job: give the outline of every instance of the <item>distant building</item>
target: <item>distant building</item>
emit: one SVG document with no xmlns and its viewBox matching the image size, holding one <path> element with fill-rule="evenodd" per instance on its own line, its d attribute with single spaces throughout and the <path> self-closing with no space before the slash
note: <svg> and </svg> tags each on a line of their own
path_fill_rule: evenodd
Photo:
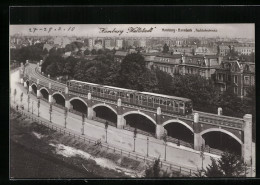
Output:
<svg viewBox="0 0 260 185">
<path fill-rule="evenodd" d="M 192 47 L 171 47 L 169 52 L 171 53 L 172 52 L 174 54 L 193 55 L 194 53 L 194 48 Z"/>
<path fill-rule="evenodd" d="M 226 45 L 221 45 L 217 46 L 219 47 L 219 55 L 224 56 L 228 55 L 230 52 L 230 47 Z"/>
<path fill-rule="evenodd" d="M 221 62 L 222 58 L 218 56 L 215 55 L 211 56 L 198 55 L 194 56 L 190 56 L 178 54 L 169 55 L 169 54 L 162 55 L 157 55 L 145 53 L 141 55 L 145 56 L 146 65 L 148 68 L 153 69 L 157 68 L 172 75 L 172 76 L 176 74 L 180 74 L 184 75 L 189 74 L 199 75 L 206 78 L 207 79 L 211 78 L 212 76 L 215 72 L 216 67 L 218 67 Z"/>
<path fill-rule="evenodd" d="M 44 44 L 43 48 L 44 49 L 42 50 L 47 49 L 48 53 L 50 50 L 51 48 L 52 50 L 53 46 L 53 45 L 48 44 Z"/>
<path fill-rule="evenodd" d="M 250 55 L 250 54 L 255 52 L 255 47 L 251 45 L 238 45 L 233 47 L 234 51 L 238 53 L 239 55 L 243 54 L 244 55 Z"/>
<path fill-rule="evenodd" d="M 248 88 L 255 85 L 255 65 L 256 64 L 247 62 L 248 63 L 242 62 L 237 61 L 239 60 L 224 60 L 221 64 L 216 70 L 216 83 L 220 90 L 225 92 L 227 88 L 232 88 L 234 93 L 238 96 L 242 98 L 247 95 L 247 92 Z"/>
<path fill-rule="evenodd" d="M 179 73 L 179 64 L 180 64 L 182 59 L 182 55 L 157 55 L 144 53 L 143 55 L 145 59 L 147 68 L 152 69 L 159 69 L 163 71 L 168 73 L 173 76 L 174 75 Z"/>
<path fill-rule="evenodd" d="M 123 46 L 123 40 L 116 40 L 116 47 L 118 48 L 122 48 Z"/>
<path fill-rule="evenodd" d="M 94 40 L 92 39 L 88 39 L 88 44 L 87 45 L 91 50 L 93 48 L 94 44 Z"/>
<path fill-rule="evenodd" d="M 112 48 L 111 47 L 111 40 L 105 40 L 104 43 L 104 47 L 108 49 Z"/>
<path fill-rule="evenodd" d="M 55 44 L 59 45 L 60 48 L 65 48 L 66 45 L 71 43 L 71 39 L 70 41 L 67 37 L 56 37 L 56 39 L 55 37 L 53 41 L 55 46 Z"/>
<path fill-rule="evenodd" d="M 186 75 L 184 74 L 190 74 L 199 75 L 206 78 L 206 79 L 210 79 L 215 72 L 217 67 L 218 67 L 221 62 L 222 58 L 218 56 L 214 55 L 205 56 L 203 55 L 197 55 L 193 56 L 184 56 L 182 60 L 179 69 L 180 67 L 180 74 Z"/>
<path fill-rule="evenodd" d="M 146 47 L 146 40 L 140 40 L 140 47 Z"/>
<path fill-rule="evenodd" d="M 195 54 L 198 55 L 216 55 L 218 54 L 218 50 L 217 47 L 197 47 L 195 50 Z"/>
</svg>

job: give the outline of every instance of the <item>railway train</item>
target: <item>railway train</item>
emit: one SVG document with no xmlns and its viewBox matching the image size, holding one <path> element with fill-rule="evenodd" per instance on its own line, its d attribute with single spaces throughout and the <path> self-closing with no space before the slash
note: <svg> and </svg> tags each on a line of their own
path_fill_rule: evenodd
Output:
<svg viewBox="0 0 260 185">
<path fill-rule="evenodd" d="M 143 107 L 150 109 L 157 109 L 157 107 L 161 107 L 161 111 L 171 113 L 182 115 L 187 115 L 192 113 L 193 109 L 192 100 L 185 98 L 154 93 L 146 92 L 142 92 L 135 90 L 128 89 L 116 87 L 97 84 L 86 82 L 79 81 L 75 80 L 68 80 L 67 85 L 69 91 L 78 93 L 83 94 L 91 93 L 92 96 L 107 99 L 116 101 L 120 98 L 123 103 L 130 104 Z"/>
</svg>

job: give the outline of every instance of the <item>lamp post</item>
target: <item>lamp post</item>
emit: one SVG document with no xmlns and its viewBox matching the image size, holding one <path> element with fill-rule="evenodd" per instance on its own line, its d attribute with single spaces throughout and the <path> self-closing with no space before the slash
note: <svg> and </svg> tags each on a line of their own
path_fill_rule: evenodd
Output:
<svg viewBox="0 0 260 185">
<path fill-rule="evenodd" d="M 166 162 L 166 155 L 167 141 L 167 135 L 165 131 L 163 135 L 163 139 L 165 146 L 165 155 L 164 159 Z"/>
<path fill-rule="evenodd" d="M 203 162 L 205 158 L 205 153 L 204 155 L 205 149 L 204 145 L 201 145 L 201 149 L 200 156 L 202 160 L 202 171 L 204 169 L 203 166 Z"/>
<path fill-rule="evenodd" d="M 134 137 L 133 135 L 134 139 L 134 148 L 133 152 L 135 152 L 135 144 L 137 133 L 137 128 L 135 128 L 134 133 Z"/>
<path fill-rule="evenodd" d="M 23 91 L 20 96 L 20 101 L 22 106 L 23 98 Z"/>
<path fill-rule="evenodd" d="M 107 133 L 108 125 L 108 121 L 106 121 L 105 124 L 106 137 L 106 144 L 107 142 Z"/>
<path fill-rule="evenodd" d="M 147 156 L 148 158 L 149 145 L 149 137 L 147 137 Z"/>
<path fill-rule="evenodd" d="M 50 117 L 50 121 L 52 124 L 52 119 L 51 121 L 52 116 L 51 118 L 52 112 L 52 104 L 50 103 L 49 111 Z"/>
<path fill-rule="evenodd" d="M 34 102 L 32 100 L 32 115 L 33 113 L 33 108 Z"/>
<path fill-rule="evenodd" d="M 28 104 L 28 113 L 29 111 L 29 107 L 30 99 L 30 95 L 28 94 L 27 102 Z"/>
<path fill-rule="evenodd" d="M 84 125 L 85 117 L 84 113 L 82 113 L 82 135 L 84 135 Z"/>
<path fill-rule="evenodd" d="M 68 111 L 67 107 L 65 107 L 64 112 L 65 123 L 64 126 L 66 129 L 67 122 L 66 121 L 68 113 Z"/>
<path fill-rule="evenodd" d="M 40 104 L 40 100 L 39 98 L 37 103 L 38 113 L 38 118 L 39 116 L 39 112 Z"/>
</svg>

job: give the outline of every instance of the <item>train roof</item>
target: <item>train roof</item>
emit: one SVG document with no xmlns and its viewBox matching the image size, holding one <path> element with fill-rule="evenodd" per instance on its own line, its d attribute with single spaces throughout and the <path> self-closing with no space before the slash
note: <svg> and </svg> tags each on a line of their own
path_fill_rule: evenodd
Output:
<svg viewBox="0 0 260 185">
<path fill-rule="evenodd" d="M 69 80 L 72 82 L 76 82 L 86 84 L 98 86 L 100 86 L 100 84 L 98 84 L 87 82 L 80 81 L 74 80 Z"/>
<path fill-rule="evenodd" d="M 115 89 L 120 90 L 128 91 L 133 92 L 137 92 L 139 91 L 128 89 L 122 88 L 111 86 L 102 86 L 102 87 Z"/>
<path fill-rule="evenodd" d="M 186 98 L 179 97 L 175 96 L 171 96 L 167 95 L 154 93 L 148 92 L 138 92 L 141 94 L 149 95 L 162 97 L 167 98 L 174 99 L 182 101 L 192 101 L 190 99 Z"/>
</svg>

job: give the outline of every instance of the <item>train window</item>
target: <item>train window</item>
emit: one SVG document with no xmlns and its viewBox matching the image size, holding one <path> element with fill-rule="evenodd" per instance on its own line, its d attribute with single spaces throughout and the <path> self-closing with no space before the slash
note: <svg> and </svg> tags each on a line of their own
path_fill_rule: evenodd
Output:
<svg viewBox="0 0 260 185">
<path fill-rule="evenodd" d="M 142 101 L 145 102 L 147 101 L 147 98 L 144 96 L 142 96 Z"/>
<path fill-rule="evenodd" d="M 172 106 L 171 101 L 167 100 L 167 106 Z"/>
<path fill-rule="evenodd" d="M 179 105 L 182 109 L 184 104 L 183 105 L 182 101 L 180 104 L 179 102 Z"/>
<path fill-rule="evenodd" d="M 179 106 L 178 102 L 175 102 L 175 107 L 177 108 Z"/>
<path fill-rule="evenodd" d="M 167 102 L 164 100 L 163 101 L 163 105 L 166 105 Z"/>
<path fill-rule="evenodd" d="M 149 104 L 150 103 L 152 103 L 152 98 L 150 96 L 148 99 Z"/>
<path fill-rule="evenodd" d="M 154 102 L 157 104 L 159 104 L 159 99 L 156 98 L 155 100 L 154 98 Z"/>
</svg>

